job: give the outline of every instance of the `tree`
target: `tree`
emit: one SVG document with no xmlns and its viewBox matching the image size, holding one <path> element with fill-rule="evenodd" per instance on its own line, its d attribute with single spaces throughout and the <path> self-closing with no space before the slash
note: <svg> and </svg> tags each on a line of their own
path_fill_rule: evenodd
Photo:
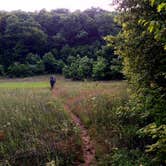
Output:
<svg viewBox="0 0 166 166">
<path fill-rule="evenodd" d="M 4 68 L 1 64 L 0 67 L 0 75 L 4 75 Z"/>
<path fill-rule="evenodd" d="M 41 60 L 39 56 L 35 54 L 31 53 L 27 54 L 26 58 L 26 62 L 33 65 L 36 64 L 37 64 L 37 62 Z"/>
<path fill-rule="evenodd" d="M 79 63 L 80 68 L 79 69 L 79 79 L 88 78 L 92 76 L 92 65 L 87 63 L 87 59 L 91 61 L 97 61 L 97 53 L 106 42 L 104 41 L 103 37 L 110 34 L 115 35 L 119 29 L 117 25 L 113 20 L 115 13 L 110 12 L 97 8 L 91 8 L 93 9 L 86 10 L 82 12 L 80 11 L 71 12 L 66 9 L 59 9 L 50 11 L 42 10 L 38 12 L 26 12 L 22 11 L 4 12 L 0 12 L 0 62 L 4 68 L 4 72 L 7 73 L 8 71 L 8 67 L 16 63 L 28 65 L 32 71 L 32 73 L 36 73 L 36 66 L 39 62 L 43 61 L 45 71 L 39 70 L 44 73 L 48 73 L 52 72 L 61 73 L 64 66 L 65 65 L 69 67 L 75 65 L 68 62 L 71 56 L 77 59 L 77 55 L 80 55 L 82 65 Z M 106 60 L 108 65 L 107 68 L 109 68 L 109 59 L 107 55 L 102 55 Z M 88 67 L 86 72 L 85 68 L 82 64 L 86 64 L 84 65 Z M 54 56 L 44 56 L 48 53 Z M 102 53 L 107 54 L 107 51 Z M 109 80 L 112 77 L 108 77 Z"/>
<path fill-rule="evenodd" d="M 11 77 L 25 77 L 31 75 L 32 75 L 32 73 L 29 66 L 25 64 L 15 63 L 11 65 L 8 67 L 8 75 Z"/>
<path fill-rule="evenodd" d="M 118 20 L 122 28 L 122 32 L 116 37 L 109 37 L 107 38 L 110 43 L 114 45 L 117 54 L 123 57 L 124 61 L 124 72 L 129 82 L 131 94 L 131 98 L 130 103 L 135 114 L 139 114 L 142 123 L 138 125 L 140 125 L 140 133 L 145 136 L 151 137 L 151 141 L 148 141 L 143 144 L 148 145 L 147 152 L 155 154 L 152 161 L 157 165 L 164 165 L 165 159 L 164 160 L 166 142 L 164 141 L 165 137 L 166 129 L 165 127 L 166 119 L 165 107 L 166 103 L 166 90 L 164 82 L 166 82 L 165 77 L 165 69 L 164 64 L 166 60 L 165 53 L 165 42 L 166 36 L 164 35 L 165 31 L 165 19 L 166 15 L 165 10 L 165 2 L 158 0 L 134 0 L 136 1 L 128 0 L 114 0 L 119 5 L 120 15 Z"/>
<path fill-rule="evenodd" d="M 51 52 L 47 53 L 43 56 L 43 62 L 45 66 L 45 71 L 48 73 L 61 73 L 62 71 L 62 67 L 63 69 L 64 64 L 62 60 L 56 60 Z"/>
<path fill-rule="evenodd" d="M 56 71 L 56 65 L 57 67 L 55 59 L 52 53 L 50 52 L 48 53 L 46 53 L 43 57 L 43 62 L 45 66 L 45 69 L 47 73 L 55 73 Z"/>
<path fill-rule="evenodd" d="M 98 57 L 97 61 L 94 62 L 93 67 L 93 75 L 92 75 L 95 80 L 100 80 L 105 79 L 106 73 L 105 72 L 107 64 L 106 65 L 106 60 L 102 57 Z"/>
<path fill-rule="evenodd" d="M 91 78 L 92 72 L 92 68 L 93 60 L 89 58 L 86 56 L 85 56 L 81 58 L 79 62 L 79 72 L 81 73 L 82 77 L 82 79 L 86 79 Z"/>
</svg>

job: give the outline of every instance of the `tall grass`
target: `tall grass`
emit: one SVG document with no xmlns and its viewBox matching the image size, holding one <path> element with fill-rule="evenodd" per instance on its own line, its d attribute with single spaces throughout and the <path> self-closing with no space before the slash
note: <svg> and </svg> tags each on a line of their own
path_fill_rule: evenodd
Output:
<svg viewBox="0 0 166 166">
<path fill-rule="evenodd" d="M 135 166 L 144 163 L 145 164 L 147 160 L 142 152 L 136 149 L 131 151 L 127 148 L 132 146 L 138 140 L 134 140 L 136 137 L 137 126 L 133 116 L 132 110 L 128 108 L 126 103 L 128 102 L 127 85 L 123 82 L 116 82 L 112 83 L 97 85 L 96 89 L 94 85 L 94 92 L 90 91 L 86 93 L 82 92 L 80 96 L 77 100 L 73 101 L 71 108 L 74 113 L 82 120 L 88 129 L 91 136 L 94 140 L 95 147 L 96 149 L 96 153 L 97 165 L 108 165 L 123 166 L 121 165 L 130 166 Z"/>
<path fill-rule="evenodd" d="M 64 112 L 63 107 L 59 101 L 52 98 L 50 92 L 46 89 L 24 89 L 20 88 L 18 89 L 0 89 L 0 126 L 1 136 L 3 133 L 3 140 L 0 141 L 0 160 L 3 165 L 7 164 L 14 165 L 41 165 L 52 160 L 56 161 L 57 165 L 64 165 L 62 164 L 72 165 L 74 161 L 78 156 L 77 152 L 80 150 L 80 142 L 77 129 L 71 122 L 67 114 Z"/>
<path fill-rule="evenodd" d="M 46 77 L 34 78 L 36 82 L 32 82 L 31 78 L 27 78 L 25 83 L 20 80 L 15 83 L 8 83 L 4 82 L 0 89 L 0 138 L 4 137 L 2 141 L 0 141 L 0 164 L 5 165 L 6 162 L 12 165 L 35 165 L 44 165 L 48 162 L 55 165 L 77 165 L 77 161 L 82 159 L 81 143 L 79 136 L 79 130 L 72 124 L 68 115 L 64 110 L 64 104 L 68 104 L 70 108 L 81 120 L 87 128 L 96 148 L 96 153 L 97 165 L 127 166 L 148 165 L 146 157 L 143 157 L 144 153 L 138 149 L 134 149 L 139 137 L 135 136 L 137 129 L 137 118 L 134 113 L 126 103 L 128 102 L 127 85 L 125 81 L 103 82 L 74 82 L 60 78 L 57 81 L 55 88 L 56 97 L 51 97 L 52 95 L 49 91 L 48 85 L 46 81 L 50 78 L 47 75 Z"/>
</svg>

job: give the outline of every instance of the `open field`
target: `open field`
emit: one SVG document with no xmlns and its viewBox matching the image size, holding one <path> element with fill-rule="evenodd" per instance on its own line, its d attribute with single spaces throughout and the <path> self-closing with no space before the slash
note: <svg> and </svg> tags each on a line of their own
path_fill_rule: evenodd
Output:
<svg viewBox="0 0 166 166">
<path fill-rule="evenodd" d="M 50 85 L 46 82 L 33 82 L 35 83 L 22 82 L 16 83 L 18 82 L 8 82 L 10 83 L 2 82 L 4 83 L 0 83 L 0 88 L 48 88 L 49 86 Z"/>
<path fill-rule="evenodd" d="M 71 111 L 80 118 L 82 122 L 86 127 L 94 145 L 95 151 L 96 165 L 110 165 L 110 157 L 104 158 L 112 153 L 112 148 L 118 146 L 120 124 L 116 126 L 118 120 L 117 107 L 124 104 L 127 100 L 127 85 L 124 81 L 102 82 L 72 82 L 57 75 L 57 83 L 53 93 L 50 92 L 48 81 L 50 76 L 42 76 L 23 79 L 0 79 L 0 134 L 1 138 L 0 145 L 0 165 L 5 163 L 10 165 L 18 165 L 22 164 L 27 165 L 45 165 L 45 163 L 52 162 L 58 165 L 78 165 L 75 163 L 82 162 L 82 146 L 79 128 L 72 122 L 68 113 L 64 109 L 64 104 L 67 103 Z"/>
</svg>

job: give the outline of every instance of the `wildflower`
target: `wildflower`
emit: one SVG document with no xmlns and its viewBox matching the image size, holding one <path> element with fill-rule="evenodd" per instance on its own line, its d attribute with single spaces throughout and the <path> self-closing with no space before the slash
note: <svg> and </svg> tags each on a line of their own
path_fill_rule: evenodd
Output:
<svg viewBox="0 0 166 166">
<path fill-rule="evenodd" d="M 27 118 L 29 119 L 27 120 L 31 122 L 33 120 L 31 118 Z"/>
<path fill-rule="evenodd" d="M 9 122 L 7 122 L 7 126 L 10 126 L 12 124 Z"/>
<path fill-rule="evenodd" d="M 96 96 L 95 96 L 90 99 L 94 100 L 96 99 Z"/>
</svg>

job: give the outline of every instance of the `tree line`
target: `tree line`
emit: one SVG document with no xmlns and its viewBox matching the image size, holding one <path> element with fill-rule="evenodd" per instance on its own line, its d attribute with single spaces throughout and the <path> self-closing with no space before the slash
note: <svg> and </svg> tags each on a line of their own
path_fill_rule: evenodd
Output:
<svg viewBox="0 0 166 166">
<path fill-rule="evenodd" d="M 58 9 L 50 11 L 42 10 L 38 12 L 31 12 L 17 11 L 9 12 L 1 11 L 0 14 L 0 75 L 6 75 L 12 77 L 21 77 L 49 73 L 55 73 L 64 74 L 66 78 L 71 78 L 75 80 L 92 79 L 98 80 L 105 79 L 121 79 L 123 76 L 121 71 L 122 65 L 120 56 L 114 55 L 113 48 L 107 46 L 103 38 L 104 36 L 111 35 L 116 35 L 119 31 L 121 27 L 114 22 L 114 17 L 116 13 L 106 11 L 99 8 L 92 8 L 82 12 L 80 11 L 71 12 L 66 9 Z"/>
</svg>

